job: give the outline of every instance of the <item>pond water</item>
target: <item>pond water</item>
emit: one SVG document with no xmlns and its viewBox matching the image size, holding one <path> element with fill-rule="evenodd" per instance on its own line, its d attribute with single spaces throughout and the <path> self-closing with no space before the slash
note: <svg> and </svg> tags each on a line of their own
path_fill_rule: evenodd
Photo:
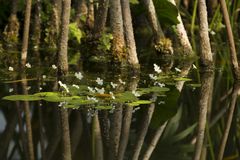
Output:
<svg viewBox="0 0 240 160">
<path fill-rule="evenodd" d="M 163 57 L 163 59 L 154 57 L 154 58 L 145 59 L 140 72 L 132 71 L 109 66 L 105 64 L 77 64 L 70 66 L 70 74 L 66 77 L 61 77 L 61 81 L 57 80 L 55 64 L 50 61 L 45 61 L 41 65 L 31 60 L 24 72 L 13 65 L 1 69 L 0 80 L 1 96 L 0 121 L 0 159 L 34 159 L 67 159 L 86 160 L 143 159 L 160 160 L 187 160 L 202 152 L 206 159 L 216 159 L 223 152 L 225 159 L 237 159 L 240 150 L 239 145 L 239 116 L 237 99 L 239 86 L 233 81 L 229 65 L 221 58 L 213 70 L 200 69 L 197 58 L 191 59 Z M 206 133 L 197 126 L 205 125 L 206 120 Z"/>
</svg>

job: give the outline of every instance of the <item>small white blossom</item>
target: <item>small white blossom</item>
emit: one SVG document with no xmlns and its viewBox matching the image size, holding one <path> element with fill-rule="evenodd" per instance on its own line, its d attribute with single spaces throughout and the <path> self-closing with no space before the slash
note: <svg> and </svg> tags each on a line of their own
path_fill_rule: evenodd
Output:
<svg viewBox="0 0 240 160">
<path fill-rule="evenodd" d="M 164 83 L 156 82 L 153 84 L 156 85 L 162 88 L 163 87 L 165 87 L 165 84 Z"/>
<path fill-rule="evenodd" d="M 98 102 L 98 101 L 95 97 L 91 97 L 87 96 L 87 100 L 92 100 L 90 101 Z"/>
<path fill-rule="evenodd" d="M 10 66 L 9 66 L 8 70 L 10 71 L 14 71 L 14 68 Z"/>
<path fill-rule="evenodd" d="M 73 75 L 76 75 L 74 76 L 80 80 L 84 77 L 83 76 L 81 72 L 78 72 L 77 74 L 77 72 Z"/>
<path fill-rule="evenodd" d="M 117 86 L 118 85 L 112 82 L 110 82 L 110 83 L 112 87 L 112 88 L 116 88 Z"/>
<path fill-rule="evenodd" d="M 28 85 L 27 90 L 30 90 L 31 88 L 31 86 L 29 86 Z"/>
<path fill-rule="evenodd" d="M 46 79 L 46 75 L 42 75 L 42 78 L 45 79 Z"/>
<path fill-rule="evenodd" d="M 181 72 L 181 70 L 179 68 L 175 67 L 175 71 L 177 72 Z"/>
<path fill-rule="evenodd" d="M 100 94 L 104 94 L 105 90 L 104 88 L 98 89 L 100 88 L 95 87 L 95 90 Z"/>
<path fill-rule="evenodd" d="M 197 69 L 196 65 L 194 64 L 192 64 L 193 69 Z"/>
<path fill-rule="evenodd" d="M 115 99 L 115 97 L 113 93 L 114 92 L 109 92 L 109 94 L 110 94 L 112 99 Z"/>
<path fill-rule="evenodd" d="M 62 107 L 68 103 L 66 102 L 60 102 L 58 106 L 61 107 Z"/>
<path fill-rule="evenodd" d="M 39 87 L 40 92 L 42 89 L 42 87 Z"/>
<path fill-rule="evenodd" d="M 13 88 L 9 88 L 9 93 L 13 92 L 15 90 Z"/>
<path fill-rule="evenodd" d="M 88 86 L 87 89 L 88 87 L 89 92 L 95 93 L 96 91 L 92 88 Z"/>
<path fill-rule="evenodd" d="M 31 68 L 31 64 L 30 63 L 26 63 L 26 65 L 24 65 L 28 68 Z"/>
<path fill-rule="evenodd" d="M 162 70 L 160 68 L 157 64 L 154 64 L 154 71 L 158 73 L 158 74 L 162 72 Z"/>
<path fill-rule="evenodd" d="M 150 79 L 155 80 L 157 80 L 157 76 L 152 75 L 154 74 L 149 74 Z"/>
<path fill-rule="evenodd" d="M 52 67 L 54 70 L 58 68 L 57 67 L 54 63 L 52 66 Z"/>
<path fill-rule="evenodd" d="M 120 79 L 119 78 L 119 82 L 124 85 L 127 83 L 125 82 Z"/>
<path fill-rule="evenodd" d="M 133 90 L 132 93 L 134 95 L 137 97 L 141 96 L 137 91 Z"/>
<path fill-rule="evenodd" d="M 72 87 L 74 87 L 78 89 L 79 89 L 79 86 L 75 84 L 73 84 Z"/>
<path fill-rule="evenodd" d="M 162 105 L 160 104 L 165 104 L 165 101 L 161 101 L 157 104 Z"/>
<path fill-rule="evenodd" d="M 68 94 L 69 92 L 69 90 L 66 84 L 64 84 L 60 81 L 58 81 L 58 83 L 61 87 L 65 89 Z"/>
<path fill-rule="evenodd" d="M 98 85 L 103 85 L 103 80 L 98 77 L 97 77 L 96 81 Z"/>
</svg>

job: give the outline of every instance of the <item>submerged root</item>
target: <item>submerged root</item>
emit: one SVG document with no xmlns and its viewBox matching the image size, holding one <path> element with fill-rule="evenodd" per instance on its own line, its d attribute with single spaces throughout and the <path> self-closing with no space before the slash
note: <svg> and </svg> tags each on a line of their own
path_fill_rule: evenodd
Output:
<svg viewBox="0 0 240 160">
<path fill-rule="evenodd" d="M 161 38 L 159 42 L 154 45 L 154 47 L 156 50 L 158 52 L 165 55 L 172 55 L 173 53 L 172 41 L 170 39 L 166 38 Z"/>
</svg>

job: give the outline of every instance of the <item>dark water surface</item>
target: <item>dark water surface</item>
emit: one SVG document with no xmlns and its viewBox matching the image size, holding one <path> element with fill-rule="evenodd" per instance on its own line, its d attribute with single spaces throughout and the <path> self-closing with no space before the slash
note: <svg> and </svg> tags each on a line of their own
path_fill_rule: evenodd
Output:
<svg viewBox="0 0 240 160">
<path fill-rule="evenodd" d="M 23 96 L 16 97 L 10 100 L 0 100 L 0 159 L 63 159 L 67 159 L 86 160 L 112 160 L 117 159 L 136 160 L 140 159 L 163 160 L 185 160 L 192 159 L 201 151 L 204 159 L 216 159 L 222 151 L 226 159 L 237 159 L 240 150 L 239 137 L 239 126 L 238 95 L 239 85 L 233 81 L 228 67 L 222 67 L 222 62 L 217 62 L 217 67 L 213 70 L 203 70 L 198 66 L 196 60 L 163 58 L 165 59 L 146 60 L 139 73 L 125 69 L 118 69 L 114 66 L 110 67 L 105 64 L 85 64 L 71 65 L 71 71 L 68 77 L 63 78 L 62 84 L 68 84 L 69 94 L 63 86 L 58 89 L 58 83 L 53 63 L 46 62 L 40 67 L 33 61 L 30 68 L 26 67 L 25 72 L 21 72 L 13 65 L 14 72 L 8 67 L 1 69 L 0 86 L 1 90 L 0 97 L 15 95 L 32 95 L 32 97 Z M 45 95 L 37 96 L 33 94 L 45 91 Z M 80 71 L 83 76 L 82 80 L 79 76 Z M 78 85 L 79 89 L 72 84 Z M 36 97 L 42 99 L 37 101 Z M 161 68 L 161 74 L 160 71 L 157 66 Z M 74 73 L 78 73 L 77 78 Z"/>
</svg>

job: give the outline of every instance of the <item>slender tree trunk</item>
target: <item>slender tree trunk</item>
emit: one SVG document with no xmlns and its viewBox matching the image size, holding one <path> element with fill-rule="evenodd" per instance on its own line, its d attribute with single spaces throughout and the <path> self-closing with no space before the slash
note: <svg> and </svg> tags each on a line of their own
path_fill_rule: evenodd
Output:
<svg viewBox="0 0 240 160">
<path fill-rule="evenodd" d="M 157 145 L 157 144 L 159 141 L 161 137 L 163 132 L 166 127 L 168 121 L 165 122 L 165 123 L 158 128 L 151 141 L 150 142 L 149 146 L 146 151 L 142 159 L 145 160 L 149 160 L 153 152 Z"/>
<path fill-rule="evenodd" d="M 181 46 L 183 49 L 183 54 L 188 55 L 193 53 L 192 47 L 188 38 L 187 33 L 183 24 L 182 19 L 180 14 L 179 12 L 177 18 L 179 22 L 180 23 L 176 25 L 176 32 L 178 40 L 179 41 Z M 176 6 L 175 0 L 170 0 L 170 2 L 174 4 Z"/>
<path fill-rule="evenodd" d="M 88 8 L 87 21 L 87 25 L 90 30 L 92 30 L 94 27 L 94 1 L 92 0 L 88 0 Z"/>
<path fill-rule="evenodd" d="M 232 52 L 230 52 L 232 68 L 234 76 L 234 78 L 239 79 L 240 79 L 240 75 L 239 66 L 237 58 L 237 55 L 235 45 L 234 38 L 231 26 L 231 22 L 230 21 L 228 12 L 225 0 L 219 0 L 220 2 L 220 3 L 222 10 L 223 15 L 226 26 L 228 38 L 229 43 L 230 47 L 230 51 Z"/>
<path fill-rule="evenodd" d="M 31 11 L 32 0 L 26 0 L 26 4 L 25 2 L 26 6 L 25 13 L 24 24 L 23 39 L 22 47 L 21 56 L 21 65 L 24 66 L 25 66 L 27 59 L 28 44 L 29 34 L 30 23 Z"/>
<path fill-rule="evenodd" d="M 12 8 L 10 16 L 8 20 L 8 23 L 5 28 L 3 33 L 4 39 L 5 41 L 9 43 L 11 42 L 13 43 L 18 41 L 19 29 L 20 26 L 19 23 L 17 16 L 17 12 L 18 0 L 12 0 Z"/>
<path fill-rule="evenodd" d="M 58 56 L 58 71 L 59 75 L 63 75 L 67 74 L 68 70 L 68 37 L 69 27 L 68 29 L 70 19 L 71 1 L 72 0 L 63 0 L 62 9 L 61 26 L 60 39 L 59 43 Z"/>
<path fill-rule="evenodd" d="M 200 35 L 200 39 L 201 55 L 200 54 L 201 63 L 205 66 L 213 65 L 213 57 L 212 55 L 210 42 L 208 28 L 208 18 L 206 5 L 206 1 L 204 0 L 198 0 L 199 19 L 200 23 L 200 27 L 199 31 Z"/>
<path fill-rule="evenodd" d="M 76 13 L 75 22 L 77 22 L 78 26 L 79 24 L 81 28 L 82 27 L 86 24 L 85 23 L 83 24 L 81 23 L 81 19 L 83 16 L 87 17 L 88 9 L 86 0 L 78 0 L 77 3 Z"/>
<path fill-rule="evenodd" d="M 109 5 L 109 0 L 99 0 L 99 6 L 97 11 L 96 16 L 94 23 L 94 33 L 96 37 L 97 37 L 104 31 L 107 18 L 108 9 Z"/>
<path fill-rule="evenodd" d="M 139 64 L 137 55 L 136 46 L 135 42 L 133 29 L 132 22 L 130 7 L 129 0 L 121 0 L 122 7 L 123 19 L 124 29 L 126 44 L 128 56 L 127 59 L 129 64 L 136 67 L 139 67 Z"/>
<path fill-rule="evenodd" d="M 126 58 L 126 54 L 124 50 L 125 46 L 125 43 L 123 29 L 123 25 L 122 12 L 120 0 L 110 0 L 110 18 L 111 28 L 113 36 L 113 40 L 112 47 L 113 54 L 116 62 L 124 62 Z"/>
<path fill-rule="evenodd" d="M 110 130 L 110 139 L 108 153 L 108 160 L 117 160 L 118 158 L 118 154 L 120 138 L 122 125 L 122 104 L 117 104 L 116 108 L 113 114 Z"/>
<path fill-rule="evenodd" d="M 140 153 L 143 145 L 146 134 L 147 134 L 148 128 L 150 124 L 152 117 L 153 114 L 155 109 L 155 105 L 153 102 L 147 109 L 147 111 L 144 116 L 143 119 L 143 120 L 142 124 L 141 129 L 138 134 L 138 137 L 137 137 L 135 145 L 134 144 L 133 155 L 132 160 L 138 160 L 139 158 Z"/>
<path fill-rule="evenodd" d="M 206 126 L 207 120 L 207 114 L 209 105 L 209 99 L 212 95 L 211 96 L 212 91 L 211 91 L 214 79 L 214 76 L 213 71 L 206 71 L 202 74 L 201 81 L 201 85 L 199 103 L 199 117 L 198 126 L 197 141 L 195 147 L 195 149 L 194 160 L 199 160 L 201 156 L 204 139 Z"/>
<path fill-rule="evenodd" d="M 222 160 L 223 158 L 226 145 L 228 139 L 229 133 L 231 126 L 233 118 L 234 111 L 236 106 L 236 102 L 237 100 L 240 87 L 240 84 L 237 82 L 235 82 L 234 87 L 234 89 L 232 93 L 231 101 L 226 124 L 224 131 L 223 138 L 222 136 L 221 144 L 219 148 L 218 156 L 217 160 Z"/>
<path fill-rule="evenodd" d="M 160 25 L 156 14 L 155 7 L 152 0 L 142 0 L 143 3 L 147 11 L 147 14 L 149 22 L 151 26 L 154 37 L 155 42 L 156 44 L 160 42 L 162 38 L 165 38 L 164 34 Z"/>
<path fill-rule="evenodd" d="M 33 39 L 34 49 L 39 49 L 40 40 L 41 36 L 41 0 L 37 0 L 35 3 L 34 9 L 35 7 L 34 20 L 33 35 Z"/>
</svg>

